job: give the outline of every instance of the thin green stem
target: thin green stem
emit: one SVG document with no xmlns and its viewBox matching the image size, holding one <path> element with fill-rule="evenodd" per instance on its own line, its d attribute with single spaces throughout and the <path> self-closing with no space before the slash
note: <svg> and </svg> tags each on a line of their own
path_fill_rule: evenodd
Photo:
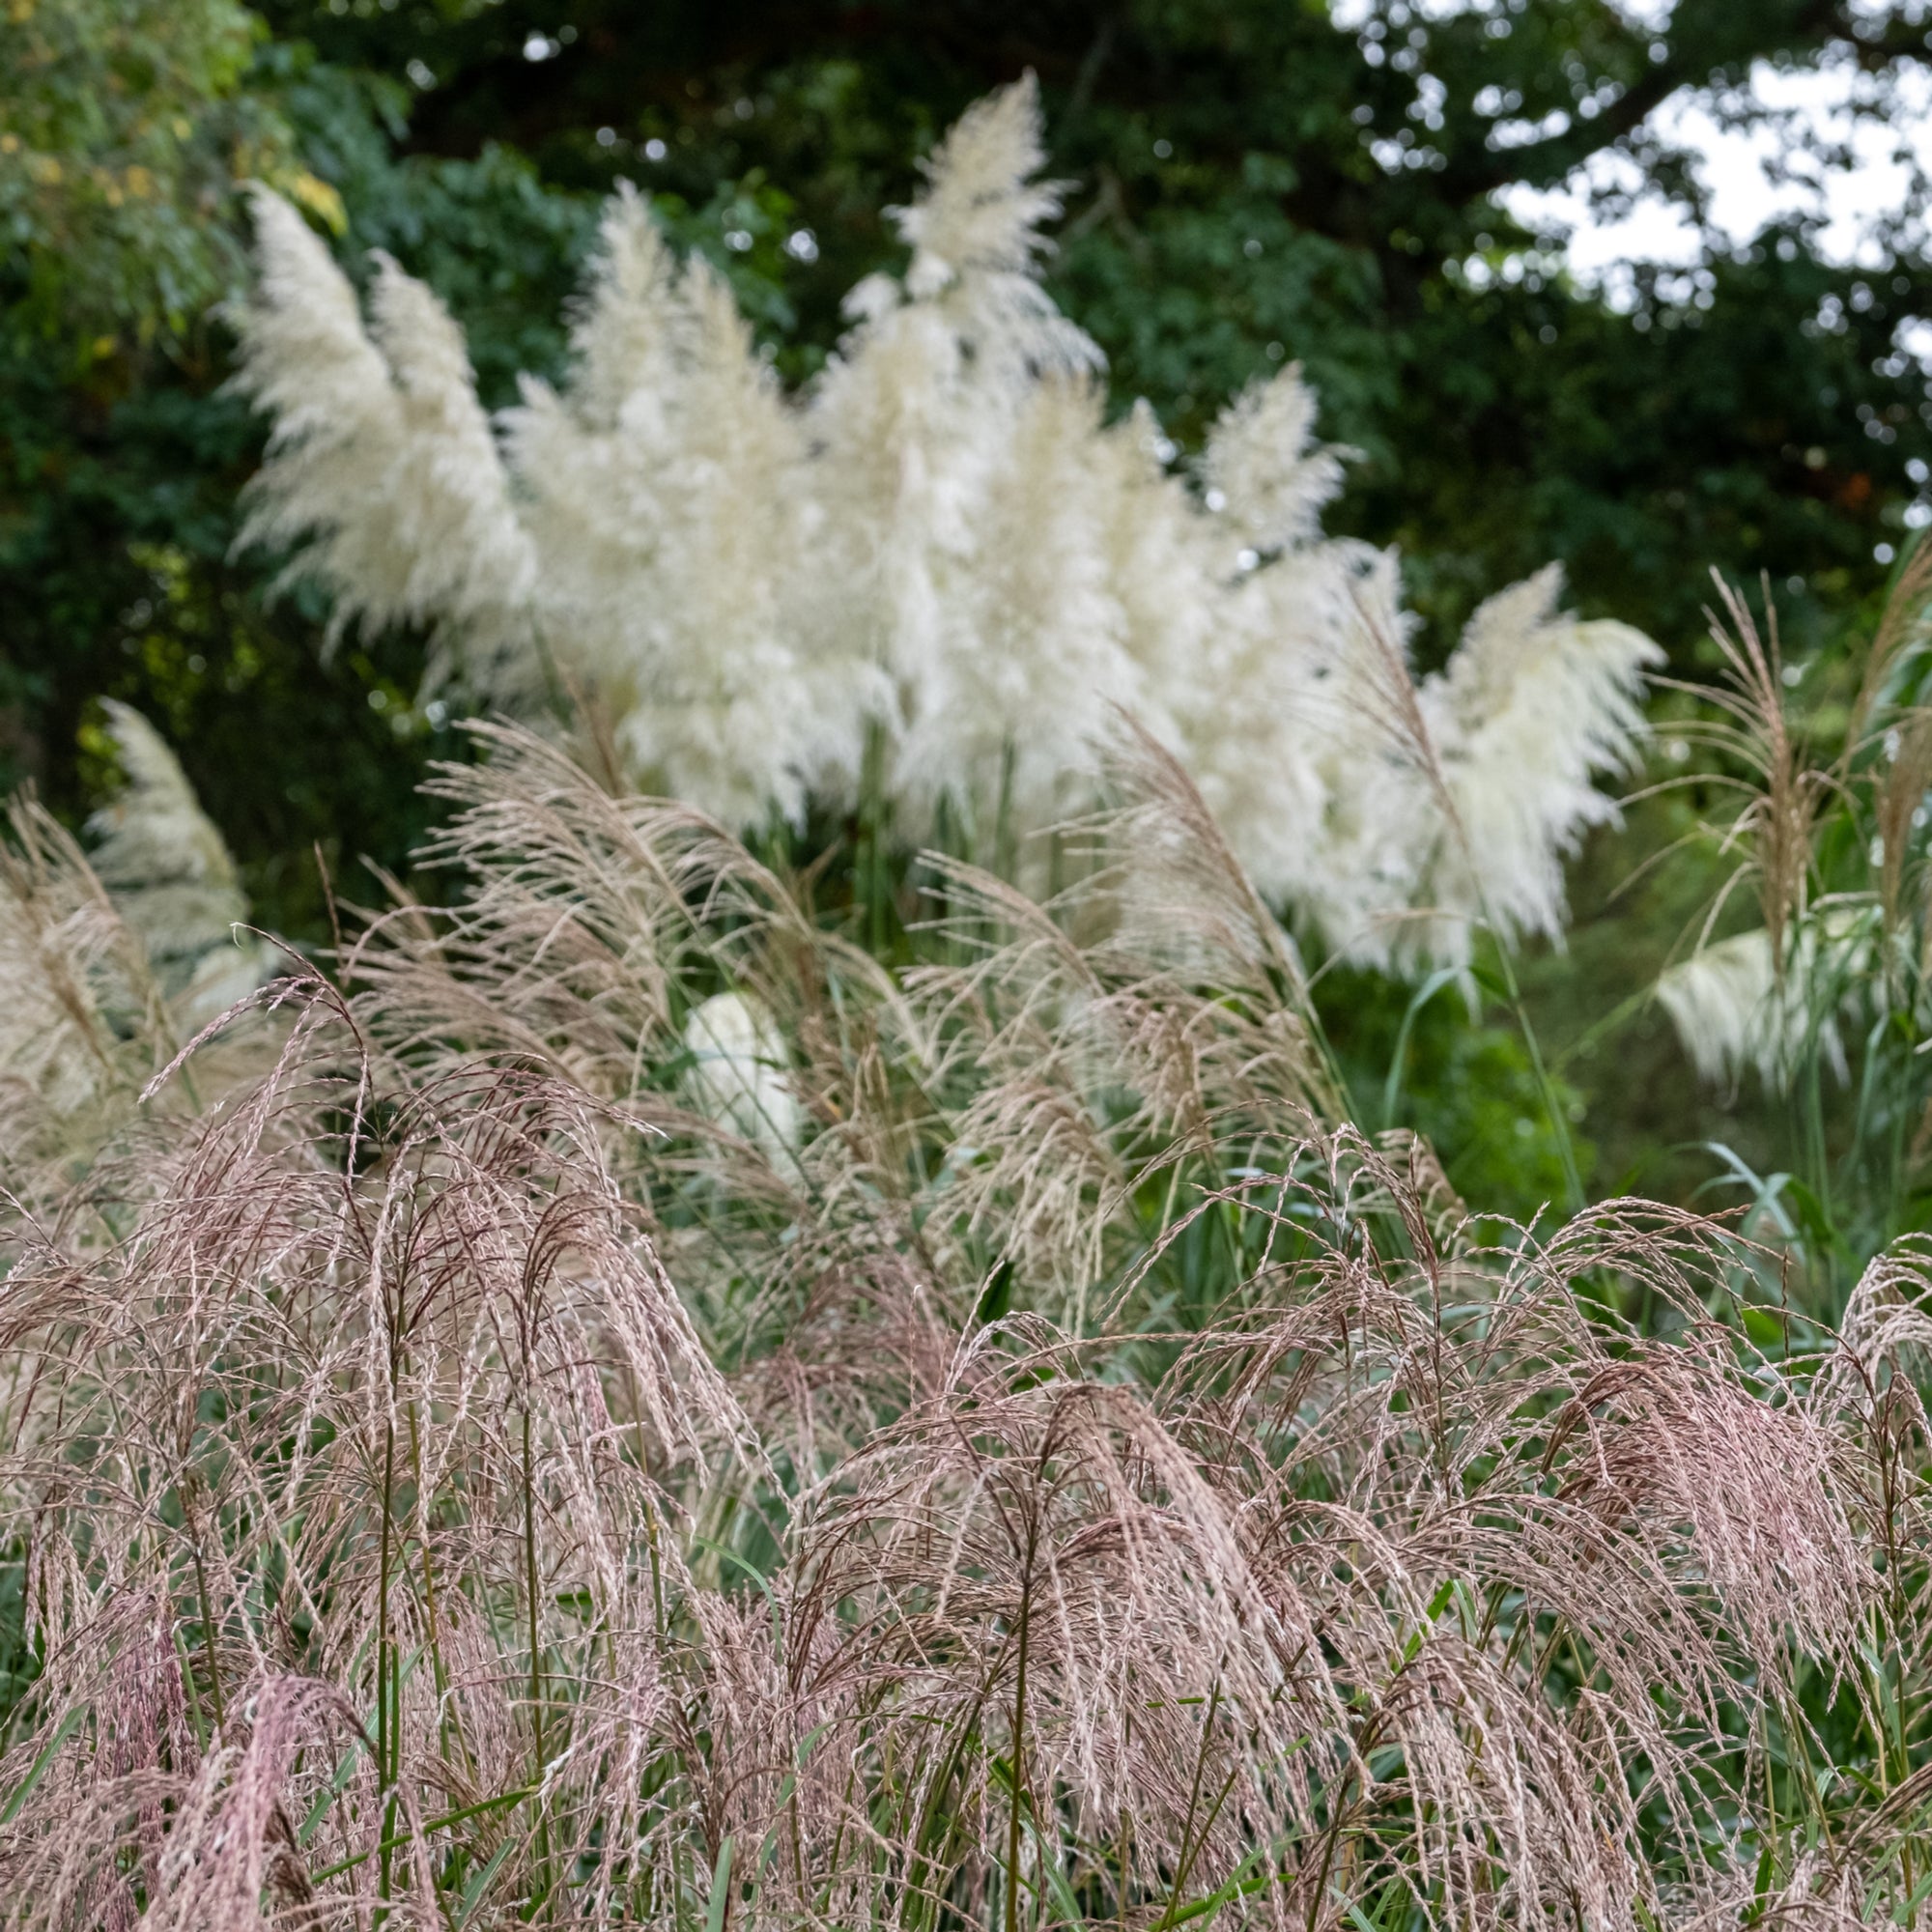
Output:
<svg viewBox="0 0 1932 1932">
<path fill-rule="evenodd" d="M 1026 1560 L 1023 1571 L 1017 1637 L 1017 1655 L 1011 1748 L 1011 1799 L 1009 1811 L 1005 1911 L 1006 1932 L 1017 1932 L 1019 1904 L 1019 1856 L 1024 1777 L 1023 1774 L 1031 1597 L 1037 1522 L 1029 1525 Z"/>
<path fill-rule="evenodd" d="M 1497 935 L 1494 942 L 1503 982 L 1529 1059 L 1533 1075 L 1556 1142 L 1572 1211 L 1581 1211 L 1586 1202 L 1568 1119 L 1542 1053 L 1540 1043 L 1524 1001 L 1508 948 Z"/>
<path fill-rule="evenodd" d="M 398 1775 L 399 1742 L 394 1705 L 397 1695 L 389 1615 L 390 1576 L 393 1533 L 393 1472 L 395 1442 L 393 1407 L 385 1418 L 382 1494 L 377 1669 L 378 1775 L 384 1796 L 382 1853 L 380 1861 L 379 1899 L 385 1901 L 391 1897 L 392 1859 Z M 379 1905 L 371 1922 L 378 1927 L 387 1919 L 386 1908 Z"/>
<path fill-rule="evenodd" d="M 193 1558 L 196 1577 L 203 1642 L 216 1737 L 225 1730 L 225 1712 L 215 1642 L 215 1630 L 201 1541 L 199 1520 L 190 1514 L 189 1525 L 193 1541 Z"/>
<path fill-rule="evenodd" d="M 554 1917 L 554 1894 L 549 1881 L 550 1850 L 547 1820 L 543 1806 L 542 1789 L 546 1766 L 544 1723 L 544 1690 L 538 1616 L 539 1579 L 535 1518 L 535 1496 L 530 1406 L 526 1395 L 522 1415 L 522 1440 L 526 1581 L 529 1657 L 529 1691 L 535 1766 L 532 1783 L 537 1808 L 536 1828 L 539 1889 L 552 1906 L 548 1916 Z"/>
</svg>

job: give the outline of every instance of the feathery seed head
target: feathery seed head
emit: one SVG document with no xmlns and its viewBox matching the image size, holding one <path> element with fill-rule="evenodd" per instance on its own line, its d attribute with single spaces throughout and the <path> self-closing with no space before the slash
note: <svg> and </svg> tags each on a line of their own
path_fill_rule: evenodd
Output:
<svg viewBox="0 0 1932 1932">
<path fill-rule="evenodd" d="M 1406 965 L 1466 956 L 1472 923 L 1487 921 L 1502 942 L 1561 927 L 1563 856 L 1613 809 L 1599 785 L 1624 767 L 1640 731 L 1634 695 L 1653 648 L 1626 629 L 1562 617 L 1549 573 L 1487 606 L 1446 673 L 1414 686 L 1393 558 L 1320 535 L 1344 453 L 1314 444 L 1315 402 L 1293 367 L 1236 400 L 1214 427 L 1196 497 L 1172 469 L 1174 451 L 1145 409 L 1109 428 L 1093 384 L 1099 349 L 1052 304 L 1037 272 L 1062 186 L 1037 179 L 1045 157 L 1037 90 L 1030 77 L 971 107 L 926 160 L 922 195 L 895 216 L 914 254 L 903 284 L 875 275 L 853 293 L 854 328 L 808 392 L 785 396 L 723 281 L 698 260 L 677 270 L 641 197 L 621 188 L 607 210 L 584 296 L 572 314 L 573 371 L 561 396 L 532 381 L 497 426 L 479 410 L 460 333 L 431 291 L 379 262 L 365 330 L 350 285 L 294 210 L 258 195 L 261 287 L 240 312 L 242 388 L 276 419 L 243 540 L 283 549 L 334 593 L 333 624 L 428 623 L 439 639 L 436 667 L 487 701 L 528 709 L 558 682 L 593 708 L 629 777 L 742 828 L 853 802 L 863 781 L 882 784 L 905 838 L 952 825 L 969 849 L 995 854 L 1095 802 L 1111 708 L 1127 705 L 1186 762 L 1259 887 L 1344 952 Z"/>
</svg>

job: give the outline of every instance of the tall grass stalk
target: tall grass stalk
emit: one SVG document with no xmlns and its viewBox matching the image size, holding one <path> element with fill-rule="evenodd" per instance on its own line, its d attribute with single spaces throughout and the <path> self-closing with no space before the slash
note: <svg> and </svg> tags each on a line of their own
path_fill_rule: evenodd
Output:
<svg viewBox="0 0 1932 1932">
<path fill-rule="evenodd" d="M 1668 969 L 1656 988 L 1702 1074 L 1722 1087 L 1751 1076 L 1776 1096 L 1792 1131 L 1777 1151 L 1791 1164 L 1778 1205 L 1806 1293 L 1827 1310 L 1843 1302 L 1863 1264 L 1905 1232 L 1922 1227 L 1932 1187 L 1932 1062 L 1923 1050 L 1932 1025 L 1925 800 L 1932 789 L 1932 712 L 1926 700 L 1924 649 L 1932 605 L 1932 548 L 1918 542 L 1901 564 L 1846 706 L 1800 701 L 1798 668 L 1785 666 L 1768 582 L 1761 617 L 1735 587 L 1720 582 L 1710 624 L 1726 671 L 1718 689 L 1679 687 L 1702 711 L 1673 728 L 1704 755 L 1690 776 L 1668 782 L 1693 786 L 1712 803 L 1707 835 L 1722 865 L 1721 880 L 1687 955 Z M 1744 929 L 1718 936 L 1745 901 L 1755 917 Z M 1766 1204 L 1756 1217 L 1769 1237 L 1775 1218 Z"/>
</svg>

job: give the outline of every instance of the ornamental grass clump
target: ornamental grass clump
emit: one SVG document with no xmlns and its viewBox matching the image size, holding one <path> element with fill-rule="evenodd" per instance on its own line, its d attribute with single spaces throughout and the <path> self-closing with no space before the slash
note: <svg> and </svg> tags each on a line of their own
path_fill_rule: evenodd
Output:
<svg viewBox="0 0 1932 1932">
<path fill-rule="evenodd" d="M 1932 705 L 1925 649 L 1932 605 L 1932 550 L 1919 543 L 1899 566 L 1878 624 L 1844 690 L 1803 695 L 1809 667 L 1786 664 L 1769 593 L 1761 614 L 1724 584 L 1711 625 L 1725 669 L 1718 686 L 1694 691 L 1696 713 L 1674 725 L 1682 743 L 1704 753 L 1686 780 L 1707 802 L 1701 831 L 1718 858 L 1718 887 L 1686 953 L 1665 971 L 1655 987 L 1699 1074 L 1733 1093 L 1748 1074 L 1776 1099 L 1793 1131 L 1776 1152 L 1784 1171 L 1758 1177 L 1732 1155 L 1731 1170 L 1755 1194 L 1759 1231 L 1793 1252 L 1820 1307 L 1841 1302 L 1864 1262 L 1904 1232 L 1922 1228 L 1932 1184 L 1932 881 L 1927 828 L 1932 816 Z"/>
<path fill-rule="evenodd" d="M 365 304 L 294 207 L 258 193 L 259 287 L 237 311 L 242 388 L 272 425 L 244 533 L 332 598 L 333 627 L 416 625 L 433 632 L 435 679 L 527 720 L 568 696 L 592 703 L 630 782 L 686 801 L 734 831 L 858 809 L 986 861 L 1094 802 L 1113 711 L 1130 710 L 1191 774 L 1258 887 L 1334 949 L 1376 961 L 1465 961 L 1476 923 L 1503 941 L 1561 930 L 1561 857 L 1614 809 L 1601 785 L 1628 768 L 1643 735 L 1636 698 L 1657 648 L 1628 626 L 1565 615 L 1553 568 L 1486 603 L 1447 663 L 1412 694 L 1431 750 L 1384 715 L 1389 653 L 1407 687 L 1412 638 L 1393 554 L 1321 531 L 1344 455 L 1315 441 L 1315 401 L 1293 365 L 1230 402 L 1190 471 L 1145 404 L 1108 421 L 1098 347 L 1054 307 L 1038 277 L 1063 187 L 1038 178 L 1047 154 L 1030 79 L 971 107 L 925 162 L 922 192 L 894 217 L 911 257 L 902 275 L 870 275 L 847 298 L 848 333 L 812 385 L 785 394 L 719 273 L 700 258 L 674 261 L 642 197 L 623 187 L 608 205 L 560 389 L 526 377 L 518 404 L 492 416 L 479 401 L 459 328 L 431 291 L 379 257 Z"/>
<path fill-rule="evenodd" d="M 0 1097 L 8 1127 L 0 1137 L 0 1220 L 23 1208 L 76 1210 L 70 1185 L 106 1151 L 152 1170 L 167 1145 L 166 1119 L 199 1110 L 200 1094 L 260 1071 L 272 1057 L 271 1033 L 262 1022 L 224 1027 L 189 1074 L 143 1108 L 142 1090 L 206 1026 L 265 980 L 277 951 L 242 926 L 248 913 L 231 857 L 170 751 L 145 719 L 127 705 L 106 699 L 107 733 L 123 769 L 121 785 L 90 821 L 92 854 L 26 789 L 7 800 L 0 834 Z"/>
<path fill-rule="evenodd" d="M 1873 1267 L 1832 1335 L 1778 1307 L 1775 1263 L 1706 1218 L 1627 1202 L 1526 1229 L 1470 1217 L 1419 1143 L 1355 1131 L 1289 945 L 1176 760 L 1130 732 L 1109 753 L 1109 809 L 1067 835 L 1073 883 L 1048 904 L 955 861 L 934 868 L 925 965 L 895 973 L 813 917 L 808 895 L 691 807 L 606 788 L 553 743 L 496 724 L 487 762 L 442 772 L 450 911 L 400 901 L 365 919 L 329 976 L 298 968 L 251 1001 L 279 1008 L 273 1065 L 209 1089 L 165 1169 L 105 1217 L 16 1219 L 0 1310 L 0 1545 L 21 1568 L 29 1663 L 0 1747 L 0 1915 L 23 1926 L 983 1925 L 1616 1926 L 1911 1916 L 1932 1866 L 1923 1821 L 1928 1288 L 1915 1251 Z"/>
</svg>

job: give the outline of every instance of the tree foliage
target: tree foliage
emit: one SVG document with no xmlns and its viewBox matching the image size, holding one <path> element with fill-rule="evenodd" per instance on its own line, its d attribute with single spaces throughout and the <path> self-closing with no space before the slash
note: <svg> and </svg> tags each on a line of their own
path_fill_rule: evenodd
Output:
<svg viewBox="0 0 1932 1932">
<path fill-rule="evenodd" d="M 237 186 L 249 177 L 274 181 L 337 229 L 344 218 L 336 191 L 298 163 L 290 128 L 272 94 L 252 83 L 261 23 L 235 0 L 14 0 L 0 17 L 0 71 L 7 75 L 0 147 L 0 231 L 8 236 L 9 259 L 1 283 L 14 324 L 53 336 L 81 365 L 114 353 L 123 329 L 144 342 L 160 330 L 181 334 L 199 311 L 232 285 L 240 267 L 232 216 Z"/>
</svg>

